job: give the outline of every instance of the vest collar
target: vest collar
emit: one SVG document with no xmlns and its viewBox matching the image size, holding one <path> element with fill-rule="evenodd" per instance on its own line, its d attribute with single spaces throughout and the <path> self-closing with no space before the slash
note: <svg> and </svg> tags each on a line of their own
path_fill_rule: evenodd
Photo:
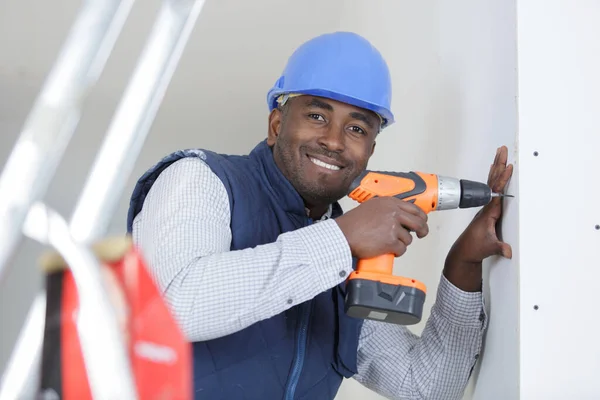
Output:
<svg viewBox="0 0 600 400">
<path fill-rule="evenodd" d="M 286 212 L 306 217 L 308 216 L 307 210 L 304 205 L 304 201 L 296 190 L 275 163 L 271 147 L 267 143 L 266 138 L 256 146 L 250 153 L 250 157 L 257 161 L 259 165 L 261 175 L 265 184 L 265 188 L 274 199 L 283 207 Z M 330 206 L 329 210 L 324 214 L 328 217 L 336 217 L 342 214 L 341 206 L 336 202 Z"/>
</svg>

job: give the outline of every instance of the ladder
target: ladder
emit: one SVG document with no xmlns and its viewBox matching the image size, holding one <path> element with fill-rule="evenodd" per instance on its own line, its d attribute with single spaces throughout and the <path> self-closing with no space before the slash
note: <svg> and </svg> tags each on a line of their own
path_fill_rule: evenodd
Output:
<svg viewBox="0 0 600 400">
<path fill-rule="evenodd" d="M 94 399 L 139 399 L 114 307 L 108 300 L 107 288 L 101 278 L 100 263 L 91 248 L 92 244 L 104 235 L 139 153 L 205 1 L 201 0 L 164 0 L 101 146 L 69 222 L 41 201 L 78 123 L 85 100 L 100 76 L 132 8 L 133 0 L 84 0 L 68 35 L 25 122 L 19 137 L 0 176 L 0 281 L 12 260 L 15 250 L 24 236 L 51 247 L 65 259 L 73 275 L 80 299 L 77 328 L 90 387 Z M 0 384 L 0 400 L 35 398 L 39 378 L 47 294 L 43 291 L 34 299 Z"/>
</svg>

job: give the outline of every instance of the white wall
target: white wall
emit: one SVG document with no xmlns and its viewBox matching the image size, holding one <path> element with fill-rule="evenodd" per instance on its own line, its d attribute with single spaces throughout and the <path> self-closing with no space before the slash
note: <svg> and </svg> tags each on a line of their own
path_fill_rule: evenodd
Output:
<svg viewBox="0 0 600 400">
<path fill-rule="evenodd" d="M 582 1 L 535 0 L 518 2 L 519 84 L 519 120 L 520 204 L 521 209 L 520 230 L 521 255 L 520 282 L 520 354 L 521 366 L 520 375 L 522 399 L 600 399 L 600 350 L 598 316 L 598 283 L 600 279 L 600 229 L 595 228 L 600 222 L 598 177 L 600 173 L 600 30 L 600 2 L 593 0 Z"/>
<path fill-rule="evenodd" d="M 480 362 L 477 367 L 466 397 L 472 394 L 474 399 L 493 400 L 518 399 L 518 276 L 519 254 L 518 230 L 519 212 L 518 206 L 520 198 L 518 190 L 519 166 L 516 162 L 517 151 L 516 44 L 516 0 L 494 1 L 468 0 L 455 2 L 440 2 L 439 12 L 441 64 L 446 81 L 454 88 L 454 93 L 446 98 L 445 104 L 455 104 L 456 121 L 449 136 L 451 141 L 456 140 L 455 154 L 450 156 L 458 163 L 456 174 L 465 176 L 487 169 L 491 163 L 490 154 L 497 146 L 506 145 L 509 150 L 509 162 L 516 164 L 507 192 L 517 197 L 504 201 L 504 216 L 501 229 L 503 240 L 511 244 L 513 251 L 513 260 L 496 257 L 489 258 L 484 264 L 484 289 L 488 314 L 490 318 Z"/>
<path fill-rule="evenodd" d="M 508 145 L 512 162 L 517 154 L 516 0 L 428 0 L 424 1 L 376 0 L 283 1 L 277 0 L 208 0 L 165 98 L 127 188 L 129 193 L 136 178 L 162 155 L 179 147 L 200 146 L 233 153 L 244 153 L 265 136 L 267 112 L 264 95 L 279 74 L 288 55 L 303 41 L 322 32 L 340 29 L 356 31 L 371 40 L 388 59 L 394 83 L 394 109 L 398 122 L 381 135 L 370 169 L 420 170 L 484 181 L 497 146 Z M 0 6 L 0 160 L 4 162 L 43 79 L 54 59 L 80 1 L 6 0 Z M 492 259 L 486 266 L 486 293 L 491 318 L 485 350 L 465 398 L 490 399 L 517 399 L 519 374 L 518 331 L 519 316 L 518 289 L 518 203 L 523 196 L 516 192 L 520 168 L 518 164 L 509 191 L 519 195 L 506 203 L 506 218 L 503 227 L 504 239 L 513 245 L 514 261 Z M 108 124 L 160 1 L 146 0 L 138 2 L 83 116 L 82 121 L 45 200 L 68 217 Z M 428 317 L 447 250 L 477 210 L 463 210 L 430 215 L 431 235 L 412 244 L 408 253 L 396 262 L 396 273 L 425 281 L 429 292 L 424 317 Z M 15 259 L 17 266 L 0 286 L 0 366 L 2 370 L 35 290 L 42 284 L 34 266 L 39 247 L 27 240 Z M 351 380 L 343 384 L 338 400 L 381 399 Z M 111 234 L 124 232 L 128 196 L 126 192 L 111 226 Z M 539 146 L 539 163 L 550 149 Z M 531 76 L 536 70 L 534 57 L 529 58 Z M 410 328 L 420 334 L 424 323 Z M 347 209 L 356 205 L 350 201 L 343 202 Z M 540 303 L 539 316 L 547 303 Z M 243 78 L 250 70 L 251 80 Z"/>
</svg>

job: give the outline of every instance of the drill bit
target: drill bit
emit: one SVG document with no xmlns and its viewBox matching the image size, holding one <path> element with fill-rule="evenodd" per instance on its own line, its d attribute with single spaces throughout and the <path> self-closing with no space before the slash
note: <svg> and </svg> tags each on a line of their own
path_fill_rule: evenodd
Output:
<svg viewBox="0 0 600 400">
<path fill-rule="evenodd" d="M 505 194 L 500 193 L 492 192 L 491 196 L 493 197 L 491 198 L 498 197 L 508 197 L 512 198 L 514 197 L 513 195 Z"/>
</svg>

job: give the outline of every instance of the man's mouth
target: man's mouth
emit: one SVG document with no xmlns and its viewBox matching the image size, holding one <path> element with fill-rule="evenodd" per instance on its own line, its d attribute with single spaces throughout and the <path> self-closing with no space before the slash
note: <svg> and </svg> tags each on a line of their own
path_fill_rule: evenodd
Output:
<svg viewBox="0 0 600 400">
<path fill-rule="evenodd" d="M 338 171 L 341 167 L 340 166 L 331 164 L 318 159 L 313 157 L 309 156 L 310 161 L 314 164 L 321 167 L 334 171 Z"/>
</svg>

